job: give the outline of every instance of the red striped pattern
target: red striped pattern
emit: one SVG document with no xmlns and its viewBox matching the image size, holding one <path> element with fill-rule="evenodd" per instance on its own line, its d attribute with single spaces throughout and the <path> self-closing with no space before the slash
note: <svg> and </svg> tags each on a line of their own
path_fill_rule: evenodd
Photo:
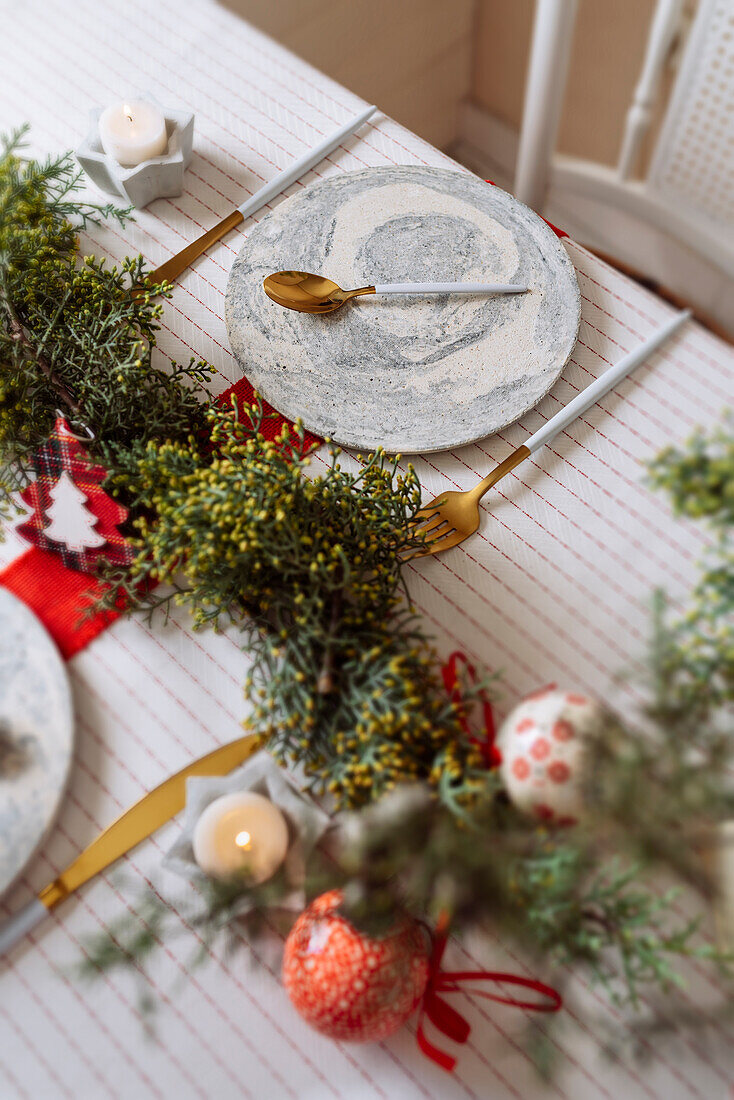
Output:
<svg viewBox="0 0 734 1100">
<path fill-rule="evenodd" d="M 443 654 L 459 647 L 476 665 L 505 670 L 500 715 L 532 687 L 554 680 L 626 705 L 640 698 L 635 683 L 615 683 L 614 675 L 645 648 L 650 590 L 663 583 L 681 606 L 706 540 L 694 524 L 671 522 L 665 502 L 644 487 L 642 463 L 665 444 L 683 439 L 696 423 L 711 424 L 731 397 L 734 357 L 723 343 L 693 324 L 682 338 L 656 355 L 546 449 L 519 468 L 483 503 L 487 513 L 477 536 L 445 557 L 412 565 L 412 593 Z M 263 966 L 250 970 L 247 949 L 230 960 L 216 947 L 209 963 L 178 987 L 197 937 L 191 928 L 167 945 L 143 987 L 166 1000 L 155 1043 L 143 1042 L 131 977 L 113 974 L 89 989 L 68 976 L 84 937 L 126 911 L 144 880 L 167 892 L 178 885 L 159 876 L 160 855 L 177 831 L 175 823 L 131 855 L 121 868 L 92 882 L 0 966 L 0 1097 L 284 1097 L 524 1099 L 541 1094 L 522 1043 L 522 1015 L 468 997 L 459 1005 L 474 1029 L 450 1081 L 415 1051 L 415 1022 L 381 1046 L 336 1045 L 309 1031 L 287 1004 L 273 959 L 258 947 Z M 49 152 L 77 144 L 86 129 L 86 112 L 137 88 L 196 113 L 195 155 L 181 197 L 155 203 L 126 228 L 90 227 L 82 247 L 115 260 L 139 250 L 155 265 L 201 232 L 361 105 L 356 98 L 209 0 L 27 1 L 3 21 L 0 128 L 30 119 L 35 150 Z M 121 619 L 70 663 L 78 717 L 76 764 L 60 821 L 24 880 L 0 905 L 10 912 L 49 880 L 124 807 L 185 762 L 238 735 L 244 707 L 240 688 L 248 663 L 235 634 L 194 634 L 178 609 L 167 625 Z M 630 1037 L 631 1028 L 582 974 L 570 975 L 561 1031 L 550 1035 L 561 1073 L 548 1095 L 569 1099 L 723 1097 L 732 1062 L 721 1024 L 705 1051 L 696 1037 L 648 1041 L 645 1070 L 600 1055 L 611 1024 Z M 667 306 L 570 241 L 565 242 L 581 284 L 583 323 L 573 359 L 552 392 L 520 422 L 480 444 L 416 461 L 427 497 L 449 487 L 468 487 L 669 313 Z M 172 360 L 206 357 L 220 373 L 217 393 L 239 377 L 223 327 L 223 296 L 230 263 L 262 211 L 213 249 L 183 279 L 164 313 L 159 352 Z M 393 121 L 379 116 L 288 191 L 318 178 L 371 165 L 414 163 L 459 166 Z M 447 965 L 531 973 L 530 965 L 504 938 L 450 946 Z M 688 1008 L 706 1014 L 718 991 L 697 963 L 689 967 Z M 23 547 L 12 533 L 0 550 L 0 565 L 18 555 Z"/>
</svg>

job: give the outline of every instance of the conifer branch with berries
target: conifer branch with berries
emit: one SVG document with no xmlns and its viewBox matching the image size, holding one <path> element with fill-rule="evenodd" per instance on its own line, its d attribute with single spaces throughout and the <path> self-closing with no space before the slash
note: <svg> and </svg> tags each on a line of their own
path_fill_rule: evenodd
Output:
<svg viewBox="0 0 734 1100">
<path fill-rule="evenodd" d="M 539 821 L 514 807 L 497 769 L 488 769 L 441 680 L 439 659 L 406 594 L 405 550 L 417 545 L 410 524 L 421 502 L 416 473 L 379 453 L 357 462 L 338 454 L 306 453 L 298 426 L 266 441 L 260 403 L 246 410 L 216 405 L 205 390 L 212 371 L 205 363 L 163 367 L 154 347 L 163 304 L 133 290 L 146 276 L 142 257 L 127 258 L 118 268 L 79 253 L 77 228 L 87 220 L 128 214 L 76 200 L 76 172 L 68 156 L 40 164 L 22 159 L 22 132 L 5 141 L 0 160 L 0 478 L 8 509 L 12 493 L 26 484 L 28 459 L 51 434 L 58 409 L 94 431 L 88 450 L 109 472 L 103 487 L 130 511 L 125 534 L 133 540 L 134 562 L 106 568 L 112 600 L 122 588 L 133 606 L 153 613 L 173 600 L 189 608 L 198 628 L 235 623 L 251 666 L 245 685 L 247 725 L 284 764 L 304 767 L 307 786 L 334 811 L 339 835 L 329 854 L 317 853 L 309 870 L 311 890 L 342 887 L 351 919 L 371 927 L 388 924 L 400 910 L 427 917 L 450 910 L 456 931 L 473 926 L 501 928 L 547 962 L 585 966 L 617 996 L 634 1003 L 648 983 L 668 990 L 677 982 L 674 959 L 691 954 L 727 962 L 692 922 L 677 919 L 670 894 L 657 892 L 653 876 L 660 870 L 697 895 L 704 914 L 717 888 L 701 854 L 718 824 L 734 814 L 734 801 L 724 775 L 733 755 L 726 707 L 734 697 L 730 616 L 732 608 L 730 527 L 734 458 L 729 431 L 659 457 L 651 475 L 687 515 L 711 521 L 718 544 L 687 620 L 673 624 L 659 605 L 647 661 L 648 703 L 640 715 L 607 716 L 589 747 L 594 762 L 586 816 L 574 826 Z M 142 924 L 127 915 L 105 940 L 89 944 L 89 970 L 141 964 L 169 933 L 167 911 L 148 895 L 141 903 Z M 204 936 L 225 930 L 245 882 L 208 895 L 195 921 Z M 278 899 L 263 887 L 249 921 Z"/>
</svg>

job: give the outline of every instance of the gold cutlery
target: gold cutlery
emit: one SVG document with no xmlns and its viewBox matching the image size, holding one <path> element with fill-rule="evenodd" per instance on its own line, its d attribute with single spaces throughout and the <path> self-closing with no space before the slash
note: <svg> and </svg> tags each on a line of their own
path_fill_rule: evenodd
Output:
<svg viewBox="0 0 734 1100">
<path fill-rule="evenodd" d="M 247 735 L 212 751 L 171 776 L 143 797 L 105 829 L 56 879 L 45 887 L 38 896 L 0 925 L 0 956 L 6 953 L 44 918 L 48 912 L 86 882 L 109 866 L 154 832 L 184 808 L 186 795 L 186 780 L 191 776 L 225 775 L 247 759 L 256 748 L 256 735 Z"/>
<path fill-rule="evenodd" d="M 529 287 L 516 284 L 446 283 L 409 283 L 377 284 L 351 290 L 343 290 L 334 282 L 319 275 L 297 271 L 280 271 L 267 276 L 263 283 L 265 293 L 276 303 L 287 308 L 308 313 L 326 313 L 338 309 L 348 300 L 358 296 L 380 294 L 443 294 L 447 293 L 480 294 L 490 293 L 509 294 L 526 293 Z"/>
<path fill-rule="evenodd" d="M 505 459 L 470 491 L 446 491 L 419 510 L 414 521 L 414 533 L 425 536 L 425 546 L 408 554 L 409 559 L 440 553 L 461 543 L 478 529 L 480 521 L 479 503 L 483 496 L 503 477 L 543 445 L 549 442 L 575 419 L 593 405 L 617 383 L 639 365 L 680 327 L 691 315 L 691 310 L 686 310 L 669 319 L 645 341 L 608 369 L 549 420 L 521 446 Z"/>
<path fill-rule="evenodd" d="M 346 138 L 352 135 L 378 109 L 373 105 L 353 117 L 271 180 L 267 182 L 253 195 L 202 236 L 165 262 L 147 276 L 146 283 L 153 284 L 172 282 L 212 245 L 289 186 L 335 149 Z"/>
</svg>

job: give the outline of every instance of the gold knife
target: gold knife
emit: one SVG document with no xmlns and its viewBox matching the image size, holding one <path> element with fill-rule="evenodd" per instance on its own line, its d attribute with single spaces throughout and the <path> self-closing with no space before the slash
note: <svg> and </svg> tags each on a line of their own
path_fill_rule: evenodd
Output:
<svg viewBox="0 0 734 1100">
<path fill-rule="evenodd" d="M 284 190 L 337 148 L 344 139 L 350 136 L 374 114 L 377 108 L 371 105 L 347 121 L 267 183 L 220 222 L 148 275 L 145 281 L 147 285 L 172 282 L 212 245 Z M 143 286 L 137 293 L 145 291 Z"/>
<path fill-rule="evenodd" d="M 220 747 L 190 764 L 170 777 L 143 797 L 105 829 L 56 879 L 45 887 L 38 896 L 0 925 L 0 956 L 6 953 L 44 918 L 48 912 L 78 888 L 124 855 L 177 814 L 185 805 L 187 778 L 191 776 L 225 775 L 248 758 L 256 748 L 256 735 L 248 735 Z"/>
</svg>

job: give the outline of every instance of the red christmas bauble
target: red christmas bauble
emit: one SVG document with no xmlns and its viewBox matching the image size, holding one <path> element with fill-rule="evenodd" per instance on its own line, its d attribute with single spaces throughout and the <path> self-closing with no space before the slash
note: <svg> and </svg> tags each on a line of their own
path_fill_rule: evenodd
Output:
<svg viewBox="0 0 734 1100">
<path fill-rule="evenodd" d="M 429 944 L 419 925 L 406 918 L 384 937 L 373 938 L 360 933 L 337 909 L 343 897 L 340 890 L 332 890 L 320 896 L 300 915 L 286 940 L 283 963 L 284 985 L 297 1011 L 313 1027 L 333 1039 L 359 1041 L 378 1041 L 398 1030 L 416 1008 L 425 990 L 429 971 Z"/>
</svg>

